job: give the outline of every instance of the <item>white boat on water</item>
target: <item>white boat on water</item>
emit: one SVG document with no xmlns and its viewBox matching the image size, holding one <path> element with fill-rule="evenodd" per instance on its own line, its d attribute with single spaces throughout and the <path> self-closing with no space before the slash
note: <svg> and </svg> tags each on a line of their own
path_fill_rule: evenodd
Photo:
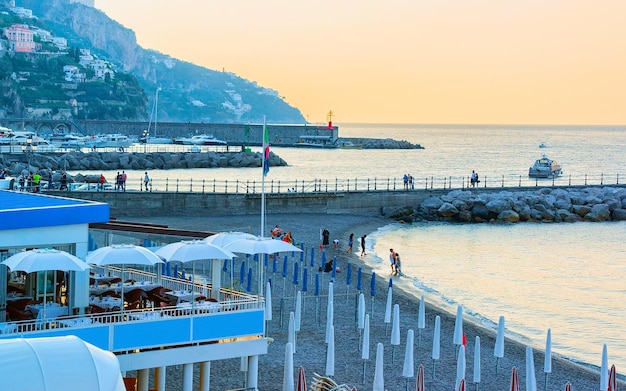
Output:
<svg viewBox="0 0 626 391">
<path fill-rule="evenodd" d="M 143 133 L 141 137 L 139 137 L 138 142 L 144 144 L 173 144 L 174 140 L 169 137 L 157 137 L 157 129 L 158 99 L 158 95 L 162 88 L 158 86 L 155 97 L 155 102 L 153 106 L 149 123 L 147 129 Z M 150 135 L 152 120 L 152 116 L 154 116 L 154 135 Z"/>
<path fill-rule="evenodd" d="M 217 139 L 212 135 L 203 134 L 201 135 L 195 135 L 191 137 L 176 138 L 175 141 L 176 144 L 191 145 L 227 145 L 227 142 L 222 140 Z"/>
<path fill-rule="evenodd" d="M 15 183 L 15 179 L 10 177 L 6 177 L 2 179 L 0 179 L 0 190 L 11 190 Z"/>
<path fill-rule="evenodd" d="M 562 175 L 562 169 L 560 165 L 555 161 L 549 158 L 544 154 L 541 158 L 536 160 L 534 164 L 529 168 L 529 177 L 534 178 L 551 178 Z"/>
<path fill-rule="evenodd" d="M 71 133 L 66 133 L 62 134 L 54 134 L 49 137 L 49 142 L 52 144 L 64 149 L 75 149 L 80 150 L 86 146 L 86 142 L 89 138 L 89 136 L 78 135 Z"/>
<path fill-rule="evenodd" d="M 133 145 L 133 141 L 127 136 L 122 134 L 105 134 L 103 135 L 92 136 L 91 138 L 87 139 L 85 145 L 90 148 L 127 148 Z"/>
<path fill-rule="evenodd" d="M 53 152 L 59 148 L 52 144 L 47 140 L 38 136 L 35 132 L 29 131 L 14 131 L 8 128 L 0 127 L 0 153 L 20 153 L 29 148 L 33 152 Z"/>
</svg>

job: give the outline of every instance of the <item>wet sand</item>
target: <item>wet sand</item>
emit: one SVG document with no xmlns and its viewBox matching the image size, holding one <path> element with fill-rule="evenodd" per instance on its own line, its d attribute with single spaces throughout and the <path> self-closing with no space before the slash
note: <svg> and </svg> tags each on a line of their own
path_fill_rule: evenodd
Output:
<svg viewBox="0 0 626 391">
<path fill-rule="evenodd" d="M 266 227 L 272 227 L 277 224 L 286 231 L 292 231 L 295 242 L 305 242 L 305 250 L 320 244 L 320 229 L 327 228 L 330 232 L 331 245 L 326 249 L 328 256 L 337 256 L 339 265 L 353 264 L 352 285 L 347 288 L 345 274 L 338 274 L 334 287 L 335 367 L 333 379 L 339 384 L 348 384 L 359 390 L 371 390 L 373 385 L 377 343 L 384 343 L 384 381 L 386 390 L 406 390 L 407 378 L 402 377 L 408 329 L 414 330 L 414 366 L 423 365 L 425 369 L 425 385 L 427 390 L 453 390 L 455 385 L 457 360 L 456 356 L 457 346 L 452 342 L 456 316 L 426 303 L 426 327 L 421 332 L 417 327 L 419 300 L 395 285 L 393 292 L 393 304 L 398 304 L 400 309 L 400 345 L 391 347 L 391 324 L 384 323 L 389 276 L 380 276 L 377 280 L 376 294 L 372 303 L 370 284 L 371 269 L 359 257 L 359 238 L 394 221 L 385 218 L 368 216 L 305 214 L 297 215 L 275 215 L 266 216 Z M 497 374 L 494 354 L 495 332 L 464 321 L 464 332 L 467 336 L 466 355 L 466 390 L 509 390 L 512 366 L 519 369 L 520 390 L 526 389 L 526 347 L 506 338 L 504 358 L 499 360 Z M 273 339 L 268 348 L 268 354 L 259 358 L 259 390 L 282 390 L 285 349 L 290 311 L 295 311 L 295 288 L 289 275 L 284 283 L 280 272 L 273 276 L 272 304 L 273 320 L 268 323 L 268 337 Z M 329 276 L 325 274 L 319 301 L 313 295 L 313 280 L 309 279 L 309 291 L 303 297 L 301 329 L 297 334 L 294 357 L 295 375 L 299 366 L 304 367 L 309 386 L 314 372 L 324 376 L 326 355 L 325 332 L 327 299 Z M 545 387 L 544 356 L 542 351 L 534 350 L 534 359 L 537 390 L 563 390 L 567 382 L 571 382 L 573 390 L 598 390 L 600 383 L 599 372 L 553 355 L 552 371 L 548 376 L 548 388 Z M 224 217 L 202 216 L 140 218 L 127 220 L 164 224 L 174 228 L 193 229 L 217 232 L 224 231 L 241 231 L 259 234 L 260 216 L 238 216 Z M 244 387 L 245 373 L 241 371 L 240 359 L 212 362 L 210 383 L 213 390 L 230 390 Z M 366 314 L 370 314 L 370 359 L 364 363 L 361 356 L 356 318 L 356 270 L 362 266 Z M 182 390 L 182 368 L 167 367 L 167 391 Z M 431 359 L 436 315 L 441 317 L 440 360 Z M 480 384 L 474 384 L 475 338 L 480 336 Z M 355 233 L 354 253 L 346 254 L 349 233 Z M 339 249 L 335 251 L 331 241 L 337 237 L 340 241 Z M 196 366 L 194 373 L 196 390 L 199 370 Z M 415 381 L 415 376 L 408 379 L 412 391 Z"/>
</svg>

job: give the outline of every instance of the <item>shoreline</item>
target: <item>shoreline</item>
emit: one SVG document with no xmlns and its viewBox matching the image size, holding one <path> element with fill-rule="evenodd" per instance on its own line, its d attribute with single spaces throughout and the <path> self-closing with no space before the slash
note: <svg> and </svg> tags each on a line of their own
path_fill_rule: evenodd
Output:
<svg viewBox="0 0 626 391">
<path fill-rule="evenodd" d="M 345 383 L 363 390 L 372 388 L 377 342 L 385 344 L 385 388 L 392 390 L 405 390 L 407 379 L 402 376 L 407 330 L 412 328 L 415 332 L 414 365 L 424 364 L 426 388 L 436 390 L 448 390 L 454 387 L 456 372 L 455 346 L 452 342 L 455 318 L 449 311 L 426 302 L 426 327 L 421 334 L 421 346 L 418 346 L 417 316 L 419 303 L 414 294 L 402 288 L 400 283 L 393 287 L 393 303 L 400 306 L 401 344 L 392 348 L 389 343 L 390 333 L 383 321 L 387 291 L 387 276 L 377 277 L 377 289 L 370 322 L 370 358 L 367 364 L 365 383 L 361 382 L 363 361 L 357 345 L 359 340 L 355 322 L 356 270 L 362 266 L 366 313 L 371 313 L 372 302 L 368 286 L 372 270 L 365 261 L 354 254 L 345 254 L 347 238 L 352 231 L 355 235 L 354 252 L 359 251 L 359 238 L 395 221 L 391 219 L 373 216 L 307 214 L 301 215 L 272 214 L 266 217 L 266 225 L 270 227 L 277 224 L 286 231 L 292 231 L 296 242 L 305 242 L 305 252 L 314 243 L 319 244 L 319 229 L 328 228 L 331 233 L 331 243 L 334 238 L 340 239 L 340 249 L 336 253 L 330 245 L 326 251 L 329 256 L 337 256 L 340 266 L 350 261 L 353 267 L 353 286 L 346 289 L 345 276 L 338 273 L 334 289 L 335 361 L 335 376 L 331 377 L 339 384 Z M 505 355 L 499 361 L 497 374 L 493 354 L 495 331 L 464 319 L 464 331 L 467 336 L 466 379 L 468 385 L 473 382 L 475 336 L 480 337 L 481 377 L 480 387 L 487 390 L 504 389 L 509 386 L 512 366 L 519 368 L 520 383 L 524 383 L 526 345 L 505 337 Z M 294 311 L 295 287 L 277 276 L 272 294 L 273 320 L 269 322 L 267 335 L 275 340 L 268 346 L 268 354 L 259 358 L 259 389 L 270 390 L 282 388 L 283 365 L 289 312 Z M 294 356 L 294 367 L 304 366 L 309 385 L 314 373 L 325 375 L 325 345 L 318 342 L 325 336 L 327 280 L 327 276 L 323 281 L 319 304 L 319 316 L 312 316 L 317 305 L 311 294 L 305 295 L 301 330 L 297 335 L 297 347 Z M 128 220 L 165 224 L 172 227 L 213 231 L 243 231 L 259 234 L 260 217 L 249 216 L 220 216 L 140 217 Z M 552 372 L 548 377 L 548 389 L 561 390 L 569 381 L 574 389 L 592 389 L 599 387 L 600 375 L 590 364 L 580 363 L 552 354 Z M 214 389 L 242 388 L 244 375 L 240 370 L 240 360 L 212 361 L 211 382 Z M 441 317 L 441 359 L 436 362 L 434 379 L 432 353 L 434 317 Z M 533 350 L 537 390 L 544 390 L 543 351 Z M 168 369 L 168 390 L 180 389 L 180 371 Z M 413 376 L 409 381 L 412 386 L 416 380 Z M 282 306 L 282 326 L 279 311 Z"/>
</svg>

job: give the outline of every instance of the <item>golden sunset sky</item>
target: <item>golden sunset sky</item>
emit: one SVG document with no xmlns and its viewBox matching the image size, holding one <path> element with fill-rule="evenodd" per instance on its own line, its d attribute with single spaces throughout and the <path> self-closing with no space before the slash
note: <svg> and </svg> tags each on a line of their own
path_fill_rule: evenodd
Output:
<svg viewBox="0 0 626 391">
<path fill-rule="evenodd" d="M 215 70 L 225 70 L 275 90 L 312 122 L 324 122 L 329 109 L 335 113 L 334 122 L 502 124 L 626 124 L 626 0 L 413 0 L 361 1 L 235 0 L 221 1 L 199 0 L 96 0 L 96 6 L 110 17 L 135 32 L 140 45 Z"/>
</svg>

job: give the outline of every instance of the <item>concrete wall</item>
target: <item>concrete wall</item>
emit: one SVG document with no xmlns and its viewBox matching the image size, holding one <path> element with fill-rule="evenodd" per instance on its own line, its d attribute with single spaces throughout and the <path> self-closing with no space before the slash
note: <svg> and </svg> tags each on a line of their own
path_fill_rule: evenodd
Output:
<svg viewBox="0 0 626 391">
<path fill-rule="evenodd" d="M 212 193 L 138 192 L 117 193 L 113 192 L 72 192 L 65 195 L 75 198 L 109 203 L 111 217 L 131 216 L 136 217 L 155 215 L 194 215 L 198 214 L 227 215 L 239 215 L 261 213 L 261 194 L 216 194 Z M 379 215 L 387 208 L 391 209 L 412 205 L 418 205 L 429 196 L 446 193 L 450 190 L 420 190 L 408 191 L 393 191 L 322 193 L 287 193 L 266 195 L 266 213 L 302 213 Z M 58 191 L 49 193 L 59 195 Z"/>
</svg>

